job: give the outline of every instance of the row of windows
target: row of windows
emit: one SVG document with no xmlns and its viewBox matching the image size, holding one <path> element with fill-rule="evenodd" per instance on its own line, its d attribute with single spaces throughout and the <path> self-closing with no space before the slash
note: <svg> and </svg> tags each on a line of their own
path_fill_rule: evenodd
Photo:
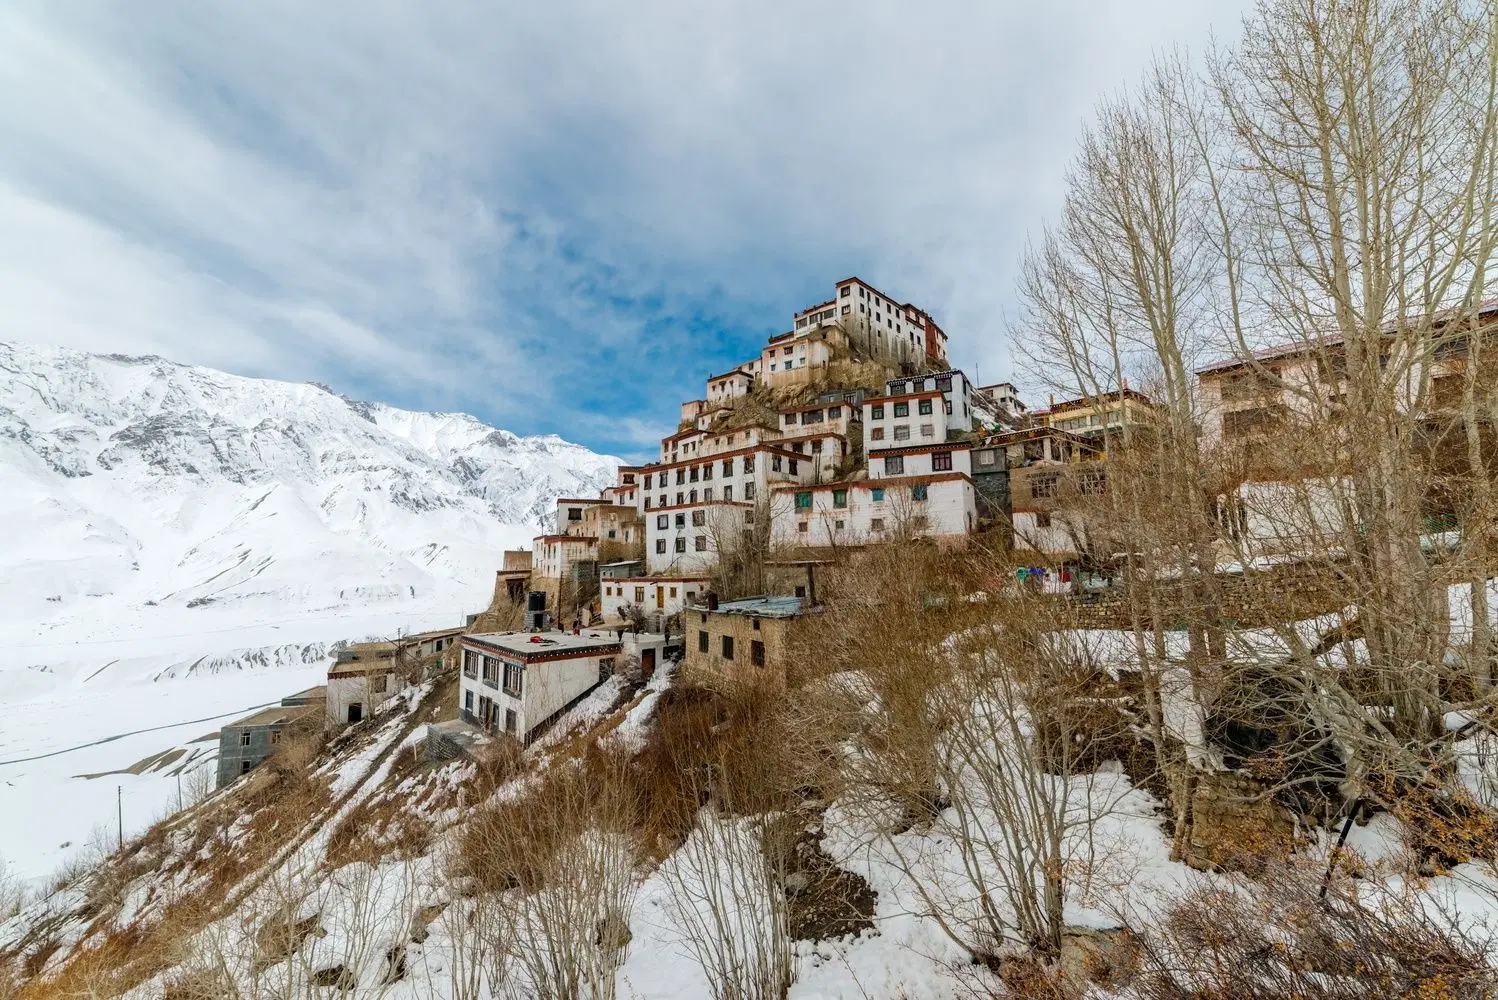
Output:
<svg viewBox="0 0 1498 1000">
<path fill-rule="evenodd" d="M 908 517 L 907 524 L 910 530 L 916 532 L 924 532 L 928 526 L 928 520 L 925 515 L 915 514 Z M 877 517 L 870 520 L 870 533 L 875 534 L 882 534 L 885 529 L 885 522 L 883 518 Z M 836 519 L 833 525 L 833 533 L 845 531 L 845 521 L 841 519 Z M 809 521 L 800 521 L 797 526 L 799 533 L 809 533 Z"/>
<path fill-rule="evenodd" d="M 605 585 L 603 588 L 604 596 L 626 597 L 626 588 L 622 585 Z M 633 593 L 632 600 L 637 604 L 643 604 L 646 600 L 647 586 L 640 585 L 632 587 Z M 669 586 L 667 597 L 673 600 L 677 598 L 678 590 L 677 586 Z M 689 589 L 686 593 L 687 599 L 691 599 L 697 592 Z M 660 588 L 658 584 L 656 588 L 658 592 Z"/>
<path fill-rule="evenodd" d="M 706 535 L 699 534 L 693 537 L 694 551 L 703 552 L 708 551 L 708 540 Z M 674 552 L 684 554 L 687 550 L 687 537 L 679 536 L 674 539 Z M 655 550 L 657 554 L 665 554 L 667 550 L 667 539 L 661 538 L 655 541 Z"/>
<path fill-rule="evenodd" d="M 820 423 L 825 419 L 834 420 L 841 418 L 841 406 L 831 406 L 825 410 L 820 409 L 804 411 L 799 414 L 801 424 Z M 797 424 L 798 413 L 788 413 L 783 416 L 783 423 L 788 426 Z"/>
<path fill-rule="evenodd" d="M 903 475 L 905 471 L 905 455 L 884 456 L 884 471 L 886 475 Z M 949 471 L 953 468 L 952 459 L 952 453 L 948 451 L 931 453 L 932 471 Z M 923 491 L 925 487 L 920 487 Z"/>
<path fill-rule="evenodd" d="M 678 491 L 675 495 L 675 505 L 694 504 L 699 502 L 699 492 L 694 489 L 689 491 Z M 756 496 L 755 483 L 749 482 L 744 484 L 743 497 L 744 501 L 752 501 Z M 733 484 L 727 484 L 722 487 L 722 500 L 726 502 L 735 501 Z M 714 502 L 715 496 L 713 486 L 702 489 L 701 502 Z M 667 506 L 669 502 L 669 494 L 660 494 L 656 506 L 661 507 Z M 650 510 L 652 505 L 651 498 L 647 497 L 644 504 L 644 510 Z"/>
<path fill-rule="evenodd" d="M 800 491 L 795 494 L 795 507 L 802 510 L 813 508 L 813 491 Z M 833 509 L 844 509 L 848 507 L 848 491 L 844 489 L 832 490 Z M 910 487 L 912 500 L 928 500 L 928 484 L 915 484 Z M 885 488 L 876 487 L 870 490 L 870 498 L 872 503 L 883 503 L 885 499 Z"/>
<path fill-rule="evenodd" d="M 480 654 L 471 650 L 465 650 L 463 671 L 465 676 L 471 679 L 477 679 L 482 675 L 483 683 L 491 688 L 502 687 L 505 693 L 515 697 L 520 697 L 523 689 L 523 666 Z"/>
<path fill-rule="evenodd" d="M 763 641 L 758 640 L 750 640 L 750 664 L 762 668 L 765 664 L 765 654 Z M 735 641 L 732 635 L 722 635 L 719 642 L 719 653 L 724 660 L 731 661 L 735 660 Z M 699 653 L 708 654 L 712 646 L 710 634 L 705 630 L 699 630 L 697 634 L 698 641 L 697 646 Z M 755 620 L 754 626 L 757 630 L 760 624 Z"/>
<path fill-rule="evenodd" d="M 680 486 L 690 481 L 713 480 L 715 464 L 721 467 L 721 475 L 725 477 L 734 475 L 734 459 L 726 458 L 717 463 L 707 462 L 702 465 L 675 469 L 675 483 Z M 646 474 L 643 485 L 647 489 L 652 488 L 653 476 L 659 476 L 655 480 L 661 488 L 667 486 L 670 473 L 664 471 L 657 474 Z M 741 456 L 742 471 L 746 474 L 754 472 L 756 457 L 753 453 Z"/>
<path fill-rule="evenodd" d="M 892 403 L 892 415 L 897 418 L 910 416 L 910 405 L 908 401 Z M 927 399 L 917 400 L 917 415 L 932 415 L 934 410 L 934 399 Z M 870 420 L 881 420 L 885 418 L 885 403 L 871 404 Z M 949 416 L 952 412 L 952 405 L 950 401 L 944 401 L 944 412 Z"/>
<path fill-rule="evenodd" d="M 926 391 L 932 386 L 933 378 L 917 378 L 908 382 L 896 381 L 887 384 L 887 388 L 890 395 L 904 395 L 907 391 L 912 393 Z M 953 384 L 953 375 L 943 375 L 935 377 L 934 382 L 935 389 L 945 393 L 951 391 Z"/>
<path fill-rule="evenodd" d="M 900 424 L 892 427 L 892 440 L 901 441 L 909 440 L 911 436 L 909 425 Z M 934 424 L 921 424 L 919 428 L 921 438 L 935 438 Z M 870 441 L 880 441 L 885 440 L 885 430 L 881 427 L 870 428 Z"/>
</svg>

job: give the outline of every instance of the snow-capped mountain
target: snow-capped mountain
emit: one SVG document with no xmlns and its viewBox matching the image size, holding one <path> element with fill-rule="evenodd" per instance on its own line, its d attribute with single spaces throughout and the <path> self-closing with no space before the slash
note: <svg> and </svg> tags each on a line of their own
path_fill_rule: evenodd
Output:
<svg viewBox="0 0 1498 1000">
<path fill-rule="evenodd" d="M 590 495 L 611 480 L 618 461 L 552 436 L 520 437 L 460 413 L 416 413 L 345 398 L 322 386 L 241 377 L 152 357 L 125 357 L 0 342 L 0 520 L 6 540 L 0 544 L 0 626 L 110 620 L 156 608 L 243 609 L 259 620 L 347 608 L 367 612 L 379 606 L 472 607 L 486 596 L 503 548 L 527 545 L 557 495 Z"/>
</svg>

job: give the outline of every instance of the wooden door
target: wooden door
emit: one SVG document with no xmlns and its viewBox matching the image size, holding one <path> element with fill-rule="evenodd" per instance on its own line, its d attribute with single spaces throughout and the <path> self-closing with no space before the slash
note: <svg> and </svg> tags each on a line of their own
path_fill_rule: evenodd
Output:
<svg viewBox="0 0 1498 1000">
<path fill-rule="evenodd" d="M 642 675 L 646 679 L 652 678 L 656 663 L 656 651 L 653 647 L 642 651 L 641 658 Z"/>
</svg>

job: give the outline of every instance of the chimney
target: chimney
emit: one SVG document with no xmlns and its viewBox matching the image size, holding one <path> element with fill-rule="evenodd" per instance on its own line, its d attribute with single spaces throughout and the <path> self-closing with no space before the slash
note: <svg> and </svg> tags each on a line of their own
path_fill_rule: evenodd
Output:
<svg viewBox="0 0 1498 1000">
<path fill-rule="evenodd" d="M 719 604 L 718 595 L 712 591 L 708 591 L 706 595 L 706 606 L 709 611 L 717 611 Z"/>
</svg>

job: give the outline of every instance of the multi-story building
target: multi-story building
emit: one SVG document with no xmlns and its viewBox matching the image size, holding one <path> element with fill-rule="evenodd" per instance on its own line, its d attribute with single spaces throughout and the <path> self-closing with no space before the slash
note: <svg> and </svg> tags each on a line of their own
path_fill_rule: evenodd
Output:
<svg viewBox="0 0 1498 1000">
<path fill-rule="evenodd" d="M 706 593 L 711 583 L 706 576 L 674 576 L 670 577 L 630 576 L 602 580 L 602 613 L 606 621 L 616 621 L 623 617 L 622 612 L 629 607 L 638 608 L 649 617 L 669 617 L 680 612 L 685 605 L 694 602 L 699 595 Z"/>
<path fill-rule="evenodd" d="M 901 303 L 855 276 L 837 283 L 833 299 L 802 310 L 794 315 L 792 334 L 799 336 L 825 326 L 837 325 L 845 331 L 851 347 L 873 357 L 896 361 L 941 366 L 946 364 L 947 336 L 926 311 L 910 303 Z"/>
<path fill-rule="evenodd" d="M 844 400 L 819 401 L 814 404 L 785 409 L 780 412 L 781 425 L 778 446 L 807 457 L 814 467 L 814 482 L 829 481 L 848 458 L 858 450 L 861 410 Z"/>
<path fill-rule="evenodd" d="M 536 736 L 540 728 L 577 703 L 611 675 L 623 647 L 611 633 L 584 629 L 577 633 L 559 632 L 537 633 L 506 632 L 465 635 L 462 639 L 462 667 L 458 694 L 461 719 L 492 733 L 507 733 L 526 743 Z"/>
<path fill-rule="evenodd" d="M 768 486 L 780 482 L 808 482 L 816 476 L 816 466 L 808 457 L 774 445 L 758 444 L 693 460 L 659 465 L 645 475 L 642 486 L 648 506 L 642 506 L 646 527 L 646 561 L 649 574 L 695 574 L 715 565 L 720 549 L 739 544 L 746 529 L 752 534 L 757 507 L 769 499 Z"/>
<path fill-rule="evenodd" d="M 862 416 L 865 453 L 869 455 L 884 449 L 905 447 L 915 444 L 940 443 L 969 434 L 974 426 L 970 384 L 962 372 L 953 370 L 924 376 L 888 380 L 886 396 L 864 400 Z"/>
<path fill-rule="evenodd" d="M 595 536 L 552 534 L 534 538 L 530 589 L 546 593 L 547 608 L 561 621 L 588 608 L 597 593 L 598 540 Z"/>
<path fill-rule="evenodd" d="M 798 597 L 763 596 L 721 603 L 714 599 L 685 609 L 682 616 L 685 633 L 685 670 L 696 677 L 737 682 L 783 684 L 789 647 L 806 615 L 817 610 Z"/>
<path fill-rule="evenodd" d="M 1143 393 L 1125 387 L 1120 390 L 1060 401 L 1052 399 L 1048 407 L 1032 414 L 1041 424 L 1074 434 L 1105 449 L 1109 443 L 1120 443 L 1126 425 L 1135 431 L 1147 432 L 1152 425 L 1156 407 L 1153 401 Z"/>
</svg>

